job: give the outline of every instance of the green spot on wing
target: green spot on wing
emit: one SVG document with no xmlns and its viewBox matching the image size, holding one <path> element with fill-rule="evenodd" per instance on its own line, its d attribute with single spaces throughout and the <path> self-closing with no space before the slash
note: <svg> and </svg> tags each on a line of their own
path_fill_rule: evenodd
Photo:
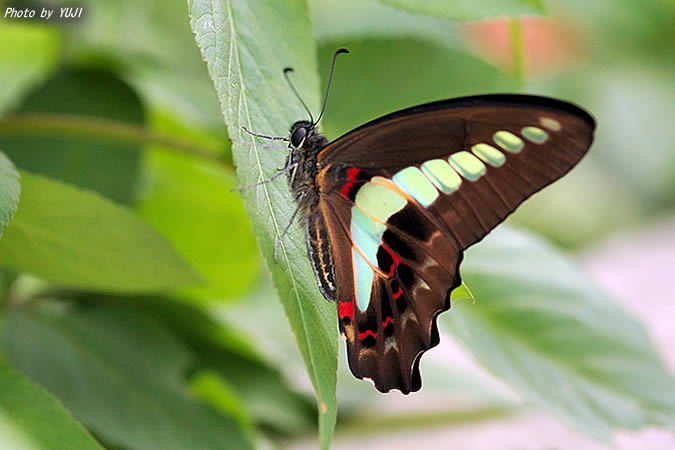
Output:
<svg viewBox="0 0 675 450">
<path fill-rule="evenodd" d="M 540 144 L 546 141 L 548 137 L 548 133 L 542 129 L 535 127 L 529 126 L 524 128 L 520 131 L 524 137 L 530 141 L 535 143 Z"/>
<path fill-rule="evenodd" d="M 424 175 L 421 170 L 416 167 L 409 167 L 400 171 L 393 176 L 393 180 L 400 188 L 406 192 L 425 208 L 435 201 L 439 194 L 438 190 L 434 186 Z"/>
<path fill-rule="evenodd" d="M 380 240 L 376 224 L 372 219 L 357 207 L 352 207 L 351 231 L 353 242 L 373 265 L 377 265 L 377 251 L 380 244 Z"/>
<path fill-rule="evenodd" d="M 363 257 L 358 252 L 356 249 L 352 249 L 354 272 L 354 278 L 357 304 L 359 309 L 364 312 L 367 308 L 370 300 L 373 280 L 373 271 Z"/>
<path fill-rule="evenodd" d="M 445 161 L 441 159 L 433 159 L 422 164 L 421 169 L 437 188 L 446 194 L 449 194 L 457 190 L 461 185 L 462 180 L 455 170 Z"/>
<path fill-rule="evenodd" d="M 553 131 L 559 131 L 561 130 L 561 126 L 560 122 L 554 119 L 546 117 L 542 117 L 541 119 L 540 117 L 540 123 L 546 128 Z"/>
<path fill-rule="evenodd" d="M 461 151 L 450 155 L 449 160 L 450 164 L 455 168 L 459 174 L 471 181 L 474 181 L 481 177 L 486 171 L 486 167 L 481 161 L 472 154 L 466 151 Z"/>
<path fill-rule="evenodd" d="M 506 160 L 506 158 L 504 154 L 494 147 L 488 144 L 484 143 L 480 143 L 472 146 L 472 152 L 481 159 L 492 166 L 498 167 L 504 164 Z"/>
<path fill-rule="evenodd" d="M 507 131 L 502 130 L 495 133 L 493 137 L 494 142 L 501 147 L 506 150 L 510 152 L 516 153 L 521 151 L 525 143 L 519 137 L 512 133 Z"/>
<path fill-rule="evenodd" d="M 371 216 L 382 222 L 386 222 L 390 216 L 401 210 L 407 203 L 405 199 L 391 190 L 381 185 L 372 183 L 367 183 L 359 189 L 356 196 L 355 203 L 362 209 L 366 211 Z"/>
</svg>

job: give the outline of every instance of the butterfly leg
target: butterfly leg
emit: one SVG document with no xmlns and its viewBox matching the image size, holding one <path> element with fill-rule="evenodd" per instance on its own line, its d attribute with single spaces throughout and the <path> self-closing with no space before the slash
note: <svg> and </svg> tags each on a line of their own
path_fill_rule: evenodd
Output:
<svg viewBox="0 0 675 450">
<path fill-rule="evenodd" d="M 260 134 L 250 131 L 245 127 L 241 128 L 247 133 L 254 136 L 266 139 L 273 140 L 279 140 L 288 142 L 290 139 L 286 137 L 281 137 L 271 136 Z"/>
<path fill-rule="evenodd" d="M 289 183 L 290 186 L 294 186 L 293 185 L 299 164 L 300 163 L 294 163 L 289 166 L 289 170 L 291 170 L 293 171 L 291 175 L 291 177 Z"/>
<path fill-rule="evenodd" d="M 289 230 L 295 219 L 302 205 L 301 201 L 304 195 L 298 199 L 298 205 L 293 213 L 289 222 L 281 234 L 276 240 L 275 245 L 274 253 L 273 258 L 276 265 L 277 262 L 277 255 L 279 247 L 285 236 Z"/>
<path fill-rule="evenodd" d="M 295 163 L 280 169 L 279 168 L 277 173 L 269 178 L 256 183 L 232 189 L 231 188 L 231 192 L 247 190 L 256 187 L 269 183 L 273 181 L 277 178 L 291 170 L 297 169 L 298 163 Z"/>
<path fill-rule="evenodd" d="M 250 142 L 237 139 L 234 139 L 230 138 L 229 140 L 234 143 L 240 144 L 243 145 L 251 146 L 268 149 L 284 150 L 288 150 L 288 146 L 274 145 L 266 144 L 262 144 L 254 142 Z"/>
</svg>

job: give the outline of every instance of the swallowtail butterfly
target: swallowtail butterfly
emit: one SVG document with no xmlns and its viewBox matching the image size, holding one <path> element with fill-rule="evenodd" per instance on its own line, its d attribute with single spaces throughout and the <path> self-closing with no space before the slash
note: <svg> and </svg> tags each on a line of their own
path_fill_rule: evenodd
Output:
<svg viewBox="0 0 675 450">
<path fill-rule="evenodd" d="M 450 292 L 462 283 L 459 270 L 464 250 L 479 241 L 530 196 L 565 175 L 580 161 L 592 144 L 595 122 L 591 115 L 579 107 L 556 99 L 526 95 L 483 95 L 444 100 L 404 109 L 364 124 L 330 143 L 315 128 L 325 109 L 328 90 L 318 119 L 293 123 L 288 139 L 252 134 L 288 142 L 289 153 L 284 169 L 277 176 L 286 173 L 306 235 L 307 247 L 321 294 L 337 305 L 339 326 L 347 344 L 349 368 L 357 378 L 369 378 L 382 393 L 396 388 L 405 394 L 421 389 L 419 365 L 421 355 L 440 341 L 435 317 L 450 308 Z M 330 87 L 337 54 L 349 52 L 342 48 L 334 54 L 329 83 Z"/>
</svg>

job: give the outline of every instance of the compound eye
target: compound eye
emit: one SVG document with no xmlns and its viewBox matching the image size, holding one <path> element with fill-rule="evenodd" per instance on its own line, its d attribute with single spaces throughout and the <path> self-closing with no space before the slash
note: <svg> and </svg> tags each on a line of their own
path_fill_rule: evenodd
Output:
<svg viewBox="0 0 675 450">
<path fill-rule="evenodd" d="M 303 127 L 300 127 L 295 130 L 292 134 L 291 138 L 291 142 L 292 146 L 297 148 L 301 145 L 307 134 L 307 129 Z"/>
</svg>

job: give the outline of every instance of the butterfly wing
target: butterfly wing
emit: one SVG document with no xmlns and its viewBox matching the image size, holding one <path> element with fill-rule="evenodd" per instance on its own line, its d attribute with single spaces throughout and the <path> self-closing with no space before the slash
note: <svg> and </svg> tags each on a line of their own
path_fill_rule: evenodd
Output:
<svg viewBox="0 0 675 450">
<path fill-rule="evenodd" d="M 464 249 L 481 239 L 529 196 L 561 177 L 577 164 L 591 145 L 595 123 L 590 115 L 574 105 L 541 97 L 510 95 L 493 95 L 464 98 L 428 104 L 391 114 L 353 130 L 324 148 L 318 156 L 319 214 L 307 221 L 307 233 L 322 238 L 310 245 L 310 254 L 318 277 L 324 277 L 323 294 L 337 302 L 341 330 L 347 342 L 349 366 L 356 378 L 370 378 L 383 393 L 395 388 L 407 393 L 420 389 L 419 359 L 422 353 L 439 342 L 435 316 L 450 308 L 449 293 L 461 283 L 459 267 Z"/>
</svg>

